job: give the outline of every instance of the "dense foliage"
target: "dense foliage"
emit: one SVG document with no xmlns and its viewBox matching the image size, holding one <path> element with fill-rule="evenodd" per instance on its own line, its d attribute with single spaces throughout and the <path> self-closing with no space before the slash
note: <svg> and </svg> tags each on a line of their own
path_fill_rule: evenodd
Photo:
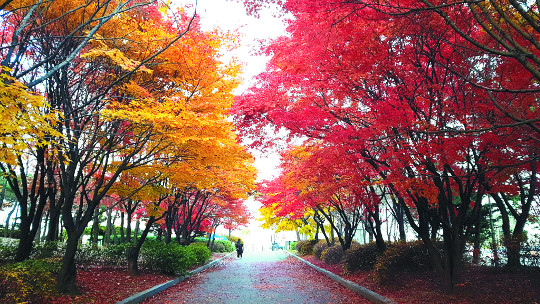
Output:
<svg viewBox="0 0 540 304">
<path fill-rule="evenodd" d="M 381 253 L 377 247 L 375 243 L 369 243 L 361 245 L 357 244 L 353 245 L 350 249 L 345 252 L 343 259 L 343 268 L 346 272 L 351 273 L 360 270 L 372 270 L 377 262 L 378 258 Z"/>
<path fill-rule="evenodd" d="M 193 252 L 195 254 L 198 266 L 199 265 L 201 265 L 205 263 L 212 258 L 212 253 L 204 243 L 191 243 L 187 248 Z"/>
<path fill-rule="evenodd" d="M 319 241 L 313 248 L 313 254 L 317 259 L 321 259 L 323 251 L 329 247 L 327 243 L 324 241 Z"/>
<path fill-rule="evenodd" d="M 420 272 L 432 269 L 431 256 L 425 245 L 420 241 L 415 241 L 413 242 L 397 242 L 393 244 L 381 255 L 377 258 L 377 262 L 373 267 L 375 276 L 379 281 L 383 282 L 393 278 L 403 272 L 408 271 L 416 271 Z"/>
<path fill-rule="evenodd" d="M 178 275 L 183 274 L 193 265 L 197 264 L 197 257 L 195 253 L 186 247 L 173 243 L 166 244 L 156 241 L 149 241 L 144 244 L 142 249 L 141 256 L 144 262 L 145 267 L 165 274 Z"/>
<path fill-rule="evenodd" d="M 540 122 L 538 97 L 540 76 L 538 8 L 534 3 L 503 1 L 482 1 L 471 3 L 440 1 L 346 1 L 338 5 L 332 0 L 293 0 L 281 3 L 285 13 L 292 16 L 288 21 L 287 34 L 264 45 L 261 51 L 271 57 L 266 69 L 248 91 L 237 98 L 233 107 L 236 122 L 244 136 L 250 139 L 254 147 L 272 147 L 278 139 L 286 148 L 281 154 L 280 175 L 259 185 L 266 223 L 279 229 L 287 227 L 298 232 L 308 225 L 328 238 L 329 230 L 335 234 L 344 251 L 348 250 L 359 227 L 369 232 L 381 253 L 386 249 L 383 214 L 390 214 L 399 239 L 405 240 L 407 227 L 424 243 L 432 258 L 432 266 L 439 273 L 447 292 L 461 282 L 465 243 L 472 239 L 476 249 L 480 250 L 482 220 L 488 219 L 484 209 L 489 199 L 495 201 L 500 218 L 508 266 L 520 266 L 520 249 L 527 223 L 538 221 L 538 199 Z M 444 244 L 441 251 L 436 244 L 439 238 Z"/>
<path fill-rule="evenodd" d="M 345 252 L 342 246 L 338 244 L 337 245 L 331 246 L 323 250 L 321 256 L 321 260 L 328 264 L 336 264 L 341 263 Z"/>
<path fill-rule="evenodd" d="M 222 226 L 233 229 L 246 224 L 250 216 L 243 202 L 254 187 L 255 172 L 252 155 L 239 143 L 234 126 L 228 117 L 233 98 L 233 91 L 240 83 L 240 65 L 233 57 L 224 59 L 223 52 L 237 47 L 235 34 L 214 30 L 203 30 L 194 11 L 181 5 L 173 7 L 163 1 L 106 0 L 101 2 L 53 0 L 44 5 L 41 1 L 10 0 L 1 2 L 0 98 L 1 102 L 0 169 L 3 191 L 7 187 L 16 202 L 19 236 L 14 261 L 23 261 L 31 257 L 34 240 L 44 237 L 47 241 L 66 240 L 61 269 L 57 278 L 57 290 L 63 293 L 77 292 L 76 279 L 77 264 L 99 259 L 103 253 L 90 248 L 78 246 L 84 234 L 89 234 L 95 247 L 101 238 L 105 244 L 130 242 L 132 246 L 127 249 L 128 271 L 136 275 L 142 243 L 152 227 L 169 243 L 174 232 L 182 245 L 188 245 L 198 236 Z M 168 272 L 183 271 L 188 263 L 180 262 Z M 52 248 L 38 248 L 38 256 L 48 256 Z M 120 230 L 114 227 L 119 215 L 122 225 Z M 60 226 L 65 234 L 60 238 Z M 174 247 L 173 252 L 185 250 Z M 137 223 L 133 232 L 132 222 Z"/>
<path fill-rule="evenodd" d="M 0 267 L 0 301 L 3 303 L 37 303 L 41 301 L 47 300 L 57 295 L 54 278 L 60 269 L 60 265 L 59 260 L 51 260 L 34 259 L 8 265 Z"/>
<path fill-rule="evenodd" d="M 317 242 L 314 240 L 301 240 L 303 241 L 298 241 L 295 246 L 295 248 L 301 256 L 302 255 L 308 255 L 313 254 L 313 249 Z"/>
</svg>

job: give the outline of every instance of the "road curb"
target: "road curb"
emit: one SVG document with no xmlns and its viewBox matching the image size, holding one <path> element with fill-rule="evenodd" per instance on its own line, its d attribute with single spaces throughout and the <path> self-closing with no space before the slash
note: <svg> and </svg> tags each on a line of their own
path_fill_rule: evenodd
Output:
<svg viewBox="0 0 540 304">
<path fill-rule="evenodd" d="M 307 261 L 288 251 L 284 250 L 286 253 L 308 265 L 314 269 L 324 274 L 328 277 L 349 289 L 366 298 L 374 303 L 396 304 L 392 300 L 376 293 L 366 288 L 356 284 L 341 277 L 325 269 L 319 267 Z"/>
<path fill-rule="evenodd" d="M 190 271 L 188 275 L 179 277 L 161 284 L 155 286 L 138 293 L 116 303 L 117 304 L 136 304 L 141 302 L 148 298 L 153 296 L 158 293 L 183 281 L 187 279 L 192 275 L 203 271 L 235 253 L 234 251 L 221 258 L 213 261 L 209 263 Z"/>
</svg>

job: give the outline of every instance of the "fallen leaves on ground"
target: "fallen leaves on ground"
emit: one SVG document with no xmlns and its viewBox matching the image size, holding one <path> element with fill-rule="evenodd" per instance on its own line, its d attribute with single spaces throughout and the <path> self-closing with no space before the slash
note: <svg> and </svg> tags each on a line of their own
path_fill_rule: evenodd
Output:
<svg viewBox="0 0 540 304">
<path fill-rule="evenodd" d="M 137 276 L 132 276 L 127 273 L 125 268 L 117 268 L 97 267 L 84 270 L 78 270 L 77 275 L 77 286 L 82 294 L 76 296 L 68 295 L 64 295 L 55 299 L 50 303 L 89 303 L 102 304 L 115 303 L 128 297 L 159 284 L 164 283 L 174 278 L 173 277 L 145 271 L 141 271 L 141 274 Z"/>
<path fill-rule="evenodd" d="M 480 266 L 469 266 L 463 270 L 463 283 L 456 286 L 453 294 L 443 293 L 439 276 L 433 272 L 401 273 L 392 281 L 382 286 L 374 280 L 370 271 L 360 271 L 347 275 L 339 265 L 329 265 L 311 255 L 301 257 L 319 267 L 325 269 L 359 285 L 390 298 L 399 303 L 423 303 L 446 304 L 454 303 L 465 304 L 494 303 L 540 303 L 540 268 L 533 268 L 511 269 Z"/>
<path fill-rule="evenodd" d="M 125 267 L 105 267 L 94 266 L 84 269 L 79 269 L 77 273 L 77 285 L 82 295 L 63 295 L 52 300 L 50 304 L 60 304 L 64 303 L 68 304 L 83 303 L 104 304 L 115 303 L 147 289 L 166 282 L 175 278 L 175 277 L 142 270 L 138 276 L 132 276 L 128 274 Z M 225 253 L 213 253 L 212 260 L 216 260 L 225 256 Z M 199 266 L 194 266 L 192 270 Z"/>
</svg>

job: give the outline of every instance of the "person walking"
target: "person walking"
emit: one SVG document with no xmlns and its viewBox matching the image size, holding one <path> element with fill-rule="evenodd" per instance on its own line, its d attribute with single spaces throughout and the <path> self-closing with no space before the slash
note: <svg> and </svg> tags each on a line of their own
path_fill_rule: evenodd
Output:
<svg viewBox="0 0 540 304">
<path fill-rule="evenodd" d="M 239 258 L 241 258 L 243 253 L 243 244 L 241 240 L 242 239 L 238 239 L 235 245 L 236 246 L 237 256 Z"/>
</svg>

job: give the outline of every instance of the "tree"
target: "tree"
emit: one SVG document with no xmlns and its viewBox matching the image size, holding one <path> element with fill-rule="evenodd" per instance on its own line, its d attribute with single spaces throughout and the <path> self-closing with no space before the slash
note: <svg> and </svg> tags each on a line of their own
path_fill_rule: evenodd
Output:
<svg viewBox="0 0 540 304">
<path fill-rule="evenodd" d="M 29 256 L 33 241 L 41 223 L 42 212 L 46 205 L 47 193 L 53 190 L 45 184 L 46 167 L 45 159 L 48 154 L 55 154 L 54 149 L 46 149 L 52 139 L 61 135 L 53 128 L 58 122 L 57 112 L 51 109 L 42 96 L 31 91 L 9 74 L 9 68 L 4 68 L 0 74 L 0 90 L 2 114 L 0 126 L 3 131 L 0 137 L 0 153 L 1 157 L 0 168 L 7 183 L 19 203 L 21 210 L 21 222 L 20 226 L 21 236 L 15 259 L 20 262 Z M 33 160 L 37 160 L 37 164 L 26 165 Z M 35 155 L 28 155 L 29 150 L 34 151 Z"/>
<path fill-rule="evenodd" d="M 239 98 L 236 105 L 237 121 L 242 131 L 264 142 L 267 135 L 258 130 L 287 128 L 289 137 L 311 138 L 329 154 L 334 153 L 334 162 L 347 161 L 348 174 L 356 184 L 365 183 L 374 205 L 378 205 L 376 184 L 381 183 L 396 199 L 414 229 L 430 249 L 435 267 L 440 272 L 448 292 L 459 281 L 464 243 L 465 219 L 469 213 L 479 214 L 481 198 L 487 191 L 486 182 L 501 184 L 500 168 L 537 160 L 525 147 L 524 142 L 534 142 L 534 130 L 528 129 L 519 135 L 518 129 L 493 127 L 495 122 L 512 123 L 508 116 L 500 112 L 490 98 L 490 93 L 459 75 L 477 70 L 478 52 L 465 48 L 471 41 L 443 30 L 445 21 L 427 14 L 416 14 L 414 19 L 402 15 L 391 18 L 374 10 L 355 10 L 356 5 L 347 3 L 335 8 L 329 1 L 291 1 L 284 5 L 296 17 L 290 21 L 290 36 L 277 39 L 264 50 L 273 56 L 266 73 L 259 75 L 259 81 L 248 94 Z M 443 255 L 431 239 L 441 231 L 443 240 Z M 532 95 L 521 94 L 513 101 L 528 104 Z M 478 79 L 486 83 L 494 81 L 491 74 L 483 74 Z M 502 61 L 499 66 L 511 66 L 511 62 Z M 527 115 L 534 115 L 528 107 L 523 107 Z M 516 154 L 524 158 L 516 161 Z M 370 218 L 376 217 L 374 208 Z"/>
</svg>

